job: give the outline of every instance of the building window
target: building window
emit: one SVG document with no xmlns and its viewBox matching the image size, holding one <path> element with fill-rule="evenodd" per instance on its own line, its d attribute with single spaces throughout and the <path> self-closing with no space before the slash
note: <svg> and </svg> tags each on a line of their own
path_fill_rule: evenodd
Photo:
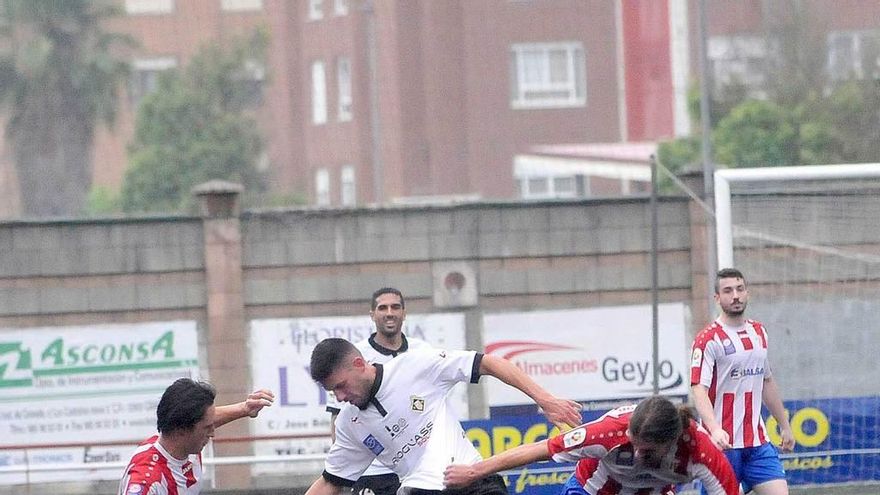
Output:
<svg viewBox="0 0 880 495">
<path fill-rule="evenodd" d="M 352 120 L 352 95 L 351 72 L 351 67 L 350 60 L 346 57 L 341 57 L 337 59 L 337 85 L 338 101 L 337 118 L 340 122 Z"/>
<path fill-rule="evenodd" d="M 308 20 L 319 20 L 323 18 L 323 0 L 308 0 Z"/>
<path fill-rule="evenodd" d="M 327 106 L 326 83 L 325 66 L 322 61 L 317 61 L 312 63 L 312 120 L 314 124 L 323 124 L 327 122 Z"/>
<path fill-rule="evenodd" d="M 244 108 L 254 108 L 258 107 L 262 104 L 265 79 L 265 68 L 262 62 L 255 60 L 246 60 L 243 65 L 242 69 L 235 75 L 235 79 L 241 89 L 242 100 L 241 103 Z"/>
<path fill-rule="evenodd" d="M 132 63 L 132 69 L 129 87 L 129 95 L 132 106 L 136 107 L 144 97 L 158 89 L 159 77 L 162 72 L 175 68 L 177 64 L 175 58 L 171 57 L 162 57 L 160 58 L 134 60 Z"/>
<path fill-rule="evenodd" d="M 577 178 L 573 175 L 566 176 L 531 176 L 521 177 L 518 181 L 517 188 L 521 198 L 530 199 L 567 198 L 573 198 L 578 196 L 577 183 Z"/>
<path fill-rule="evenodd" d="M 262 10 L 263 6 L 263 0 L 221 0 L 221 7 L 223 11 L 247 11 Z"/>
<path fill-rule="evenodd" d="M 319 168 L 315 174 L 315 198 L 317 206 L 329 206 L 331 202 L 330 199 L 330 178 L 328 169 L 324 168 Z"/>
<path fill-rule="evenodd" d="M 174 6 L 173 0 L 125 0 L 125 12 L 130 15 L 147 14 L 163 14 L 172 13 Z"/>
<path fill-rule="evenodd" d="M 349 4 L 348 0 L 334 0 L 334 14 L 338 16 L 343 16 L 348 14 L 349 10 Z"/>
<path fill-rule="evenodd" d="M 742 85 L 749 89 L 752 96 L 760 98 L 766 96 L 764 88 L 765 82 L 765 67 L 768 54 L 767 44 L 762 37 L 747 35 L 737 36 L 714 36 L 709 39 L 707 53 L 712 72 L 715 90 L 720 91 L 727 86 L 736 85 Z"/>
<path fill-rule="evenodd" d="M 351 206 L 355 205 L 357 200 L 356 195 L 356 179 L 354 166 L 350 165 L 346 165 L 341 168 L 340 184 L 341 204 L 344 206 Z"/>
<path fill-rule="evenodd" d="M 584 106 L 586 101 L 585 55 L 582 44 L 577 42 L 569 43 L 550 43 L 516 44 L 511 47 L 511 108 L 560 108 Z"/>
<path fill-rule="evenodd" d="M 832 32 L 828 36 L 828 68 L 832 80 L 837 81 L 852 79 L 880 79 L 880 30 L 867 31 Z"/>
</svg>

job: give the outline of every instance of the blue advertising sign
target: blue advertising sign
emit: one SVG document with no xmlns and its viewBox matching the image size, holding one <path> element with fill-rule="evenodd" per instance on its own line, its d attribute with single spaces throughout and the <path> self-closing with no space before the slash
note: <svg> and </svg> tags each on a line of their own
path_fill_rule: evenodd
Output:
<svg viewBox="0 0 880 495">
<path fill-rule="evenodd" d="M 796 443 L 794 453 L 781 455 L 789 484 L 816 484 L 880 480 L 880 396 L 870 397 L 801 400 L 785 402 Z M 776 422 L 765 409 L 766 425 L 772 442 L 777 445 L 781 443 Z"/>
</svg>

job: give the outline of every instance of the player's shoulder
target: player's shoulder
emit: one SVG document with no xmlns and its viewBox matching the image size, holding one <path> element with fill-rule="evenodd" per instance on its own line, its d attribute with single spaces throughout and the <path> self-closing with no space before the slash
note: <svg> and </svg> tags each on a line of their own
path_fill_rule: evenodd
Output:
<svg viewBox="0 0 880 495">
<path fill-rule="evenodd" d="M 748 319 L 747 318 L 746 323 L 750 325 L 754 328 L 759 331 L 765 331 L 766 333 L 766 326 L 761 322 L 757 320 L 752 319 Z"/>
<path fill-rule="evenodd" d="M 694 339 L 694 347 L 703 347 L 708 343 L 714 340 L 719 334 L 723 333 L 723 327 L 717 321 L 713 321 L 698 332 L 697 333 Z"/>
<path fill-rule="evenodd" d="M 683 434 L 679 444 L 688 450 L 691 459 L 695 460 L 704 459 L 706 455 L 714 455 L 720 452 L 713 442 L 707 430 L 706 430 L 693 419 L 691 419 L 687 429 Z"/>
</svg>

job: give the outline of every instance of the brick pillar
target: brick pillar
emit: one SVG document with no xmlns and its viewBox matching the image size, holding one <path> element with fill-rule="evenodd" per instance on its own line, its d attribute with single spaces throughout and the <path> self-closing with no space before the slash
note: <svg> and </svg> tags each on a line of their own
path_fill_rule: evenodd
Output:
<svg viewBox="0 0 880 495">
<path fill-rule="evenodd" d="M 693 321 L 689 332 L 692 337 L 716 315 L 710 309 L 714 287 L 709 285 L 709 273 L 707 273 L 707 256 L 715 256 L 708 251 L 707 240 L 708 231 L 714 224 L 714 220 L 698 202 L 692 200 L 689 204 L 691 251 L 690 250 L 691 272 L 691 299 L 690 304 Z M 679 177 L 686 186 L 699 197 L 703 198 L 703 175 L 701 170 L 683 172 Z"/>
<path fill-rule="evenodd" d="M 207 320 L 206 337 L 209 379 L 217 390 L 216 405 L 223 405 L 242 401 L 251 390 L 251 381 L 247 350 L 247 336 L 244 309 L 242 262 L 242 247 L 239 214 L 239 198 L 243 187 L 237 184 L 221 181 L 211 181 L 195 187 L 192 192 L 198 199 L 203 220 L 204 242 L 205 280 L 207 299 Z M 250 465 L 245 465 L 216 466 L 216 482 L 220 489 L 250 487 Z M 245 418 L 225 425 L 216 431 L 216 438 L 246 436 L 250 434 L 250 419 Z M 216 456 L 250 455 L 253 451 L 251 443 L 215 443 L 214 450 Z"/>
</svg>

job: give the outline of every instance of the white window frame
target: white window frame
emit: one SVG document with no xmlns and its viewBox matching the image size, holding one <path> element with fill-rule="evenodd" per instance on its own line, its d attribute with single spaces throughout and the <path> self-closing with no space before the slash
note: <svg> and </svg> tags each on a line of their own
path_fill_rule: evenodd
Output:
<svg viewBox="0 0 880 495">
<path fill-rule="evenodd" d="M 174 10 L 174 0 L 125 0 L 125 12 L 129 15 L 141 15 L 164 14 L 172 13 Z"/>
<path fill-rule="evenodd" d="M 520 43 L 511 45 L 511 108 L 516 109 L 545 108 L 562 108 L 581 107 L 586 105 L 586 60 L 585 51 L 581 42 L 552 42 L 548 43 Z M 564 81 L 551 81 L 550 53 L 561 50 L 565 53 L 567 74 Z M 537 54 L 543 57 L 538 68 L 540 80 L 535 82 L 527 81 L 526 66 L 526 56 Z M 543 93 L 567 93 L 566 97 L 550 95 L 543 97 L 539 95 Z"/>
<path fill-rule="evenodd" d="M 325 65 L 323 61 L 319 60 L 313 62 L 311 66 L 311 77 L 312 87 L 311 96 L 312 120 L 313 124 L 318 125 L 325 124 L 328 118 L 327 105 L 326 74 Z"/>
<path fill-rule="evenodd" d="M 334 0 L 334 15 L 339 16 L 346 16 L 349 12 L 349 0 Z"/>
<path fill-rule="evenodd" d="M 146 59 L 136 59 L 131 62 L 131 69 L 132 87 L 130 87 L 129 94 L 131 101 L 136 107 L 140 100 L 144 97 L 151 93 L 156 88 L 144 88 L 140 86 L 143 81 L 142 73 L 152 73 L 157 80 L 160 73 L 177 67 L 177 61 L 175 57 L 157 57 Z"/>
<path fill-rule="evenodd" d="M 337 120 L 340 122 L 347 122 L 352 120 L 352 90 L 351 67 L 351 60 L 347 57 L 339 57 L 337 60 L 336 75 L 337 73 L 337 97 L 338 101 L 337 110 Z"/>
<path fill-rule="evenodd" d="M 324 15 L 323 10 L 323 0 L 308 0 L 308 8 L 307 17 L 310 21 L 314 21 L 323 19 Z"/>
<path fill-rule="evenodd" d="M 345 165 L 341 167 L 340 176 L 340 200 L 342 206 L 353 206 L 357 204 L 356 183 L 356 178 L 355 167 L 352 165 Z"/>
<path fill-rule="evenodd" d="M 330 174 L 328 168 L 318 168 L 315 172 L 315 202 L 317 206 L 329 206 L 331 203 L 330 188 Z"/>
<path fill-rule="evenodd" d="M 725 86 L 737 82 L 746 86 L 751 92 L 752 96 L 759 97 L 766 96 L 765 86 L 766 78 L 763 66 L 767 57 L 771 55 L 771 50 L 768 46 L 764 37 L 753 35 L 736 35 L 726 36 L 721 35 L 709 37 L 707 49 L 707 57 L 710 62 L 715 89 L 720 90 Z"/>
<path fill-rule="evenodd" d="M 577 182 L 578 179 L 576 175 L 524 175 L 517 178 L 519 185 L 520 194 L 522 199 L 542 199 L 565 198 L 573 198 L 578 197 Z M 556 191 L 556 179 L 571 179 L 573 188 L 569 191 Z M 531 181 L 542 181 L 546 190 L 543 192 L 532 192 Z"/>
<path fill-rule="evenodd" d="M 221 0 L 221 9 L 224 11 L 234 12 L 251 11 L 259 11 L 263 9 L 263 0 Z"/>
<path fill-rule="evenodd" d="M 876 38 L 880 44 L 880 30 L 858 30 L 856 31 L 833 31 L 827 35 L 828 71 L 831 79 L 835 81 L 847 80 L 851 78 L 862 79 L 868 77 L 876 79 L 880 76 L 880 59 L 875 60 L 875 67 L 863 67 L 864 47 L 866 39 L 870 37 Z M 837 49 L 837 42 L 842 39 L 847 39 L 851 56 L 850 60 L 846 61 L 846 73 L 841 73 L 838 68 L 839 63 L 837 59 L 842 56 Z"/>
</svg>

